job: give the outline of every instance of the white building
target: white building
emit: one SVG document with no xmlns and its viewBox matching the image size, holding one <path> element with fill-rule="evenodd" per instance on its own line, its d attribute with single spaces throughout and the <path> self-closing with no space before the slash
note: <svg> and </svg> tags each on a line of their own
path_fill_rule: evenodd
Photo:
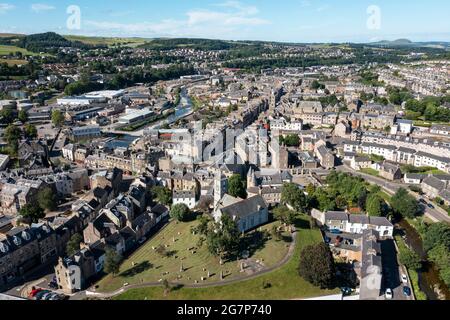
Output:
<svg viewBox="0 0 450 320">
<path fill-rule="evenodd" d="M 379 232 L 380 236 L 385 237 L 392 237 L 393 235 L 394 227 L 390 221 L 383 217 L 371 217 L 364 215 L 349 214 L 345 212 L 332 211 L 320 214 L 316 210 L 315 215 L 317 220 L 322 222 L 330 230 L 339 230 L 340 232 L 356 234 L 362 234 L 366 230 L 375 230 Z"/>
<path fill-rule="evenodd" d="M 197 203 L 197 199 L 195 190 L 174 190 L 173 193 L 173 205 L 181 204 L 185 204 L 189 209 L 193 209 L 196 207 Z"/>
</svg>

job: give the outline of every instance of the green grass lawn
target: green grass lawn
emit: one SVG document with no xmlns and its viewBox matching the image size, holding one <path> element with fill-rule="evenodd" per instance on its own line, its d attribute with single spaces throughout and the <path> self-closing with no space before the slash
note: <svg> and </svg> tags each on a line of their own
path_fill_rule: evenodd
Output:
<svg viewBox="0 0 450 320">
<path fill-rule="evenodd" d="M 200 283 L 212 283 L 220 281 L 220 271 L 224 272 L 225 280 L 244 278 L 249 275 L 245 272 L 240 272 L 240 266 L 237 261 L 227 262 L 221 266 L 218 258 L 210 254 L 205 244 L 195 249 L 196 253 L 192 253 L 188 248 L 197 247 L 200 236 L 192 234 L 191 227 L 196 226 L 199 222 L 180 223 L 173 221 L 157 235 L 145 244 L 127 259 L 121 266 L 119 275 L 115 277 L 108 275 L 98 283 L 99 287 L 98 291 L 105 292 L 110 292 L 120 288 L 125 283 L 133 284 L 146 283 L 157 283 L 161 279 L 167 279 L 170 283 L 194 284 L 196 280 Z M 271 239 L 260 246 L 249 250 L 253 261 L 259 261 L 263 263 L 265 268 L 273 267 L 285 257 L 289 248 L 289 242 Z M 168 246 L 166 250 L 171 253 L 171 257 L 164 257 L 153 249 L 161 245 Z M 269 231 L 274 224 L 280 225 L 276 222 L 261 228 Z M 207 277 L 207 271 L 210 271 L 210 278 L 202 282 L 201 277 Z M 186 271 L 180 273 L 181 263 Z M 251 238 L 248 243 L 258 243 Z M 178 274 L 183 278 L 177 280 Z M 166 271 L 170 274 L 163 275 Z"/>
<path fill-rule="evenodd" d="M 252 279 L 232 284 L 205 288 L 178 288 L 173 290 L 165 297 L 163 286 L 134 289 L 115 297 L 116 300 L 141 300 L 145 299 L 154 300 L 159 300 L 163 299 L 174 300 L 184 299 L 191 300 L 231 300 L 235 299 L 242 300 L 248 299 L 253 300 L 282 300 L 306 298 L 339 293 L 339 289 L 331 290 L 322 290 L 310 284 L 299 276 L 297 269 L 301 250 L 309 245 L 321 242 L 322 240 L 319 229 L 310 229 L 309 224 L 309 217 L 303 216 L 297 221 L 298 232 L 294 255 L 288 263 L 279 269 Z M 268 284 L 269 288 L 264 288 L 264 284 Z"/>
<path fill-rule="evenodd" d="M 365 169 L 361 169 L 360 171 L 367 174 L 378 177 L 379 176 L 379 172 L 377 170 L 370 168 L 363 168 Z"/>
<path fill-rule="evenodd" d="M 0 45 L 0 56 L 4 55 L 8 55 L 12 53 L 19 52 L 20 52 L 24 55 L 36 55 L 36 53 L 31 52 L 23 48 L 18 47 L 16 46 L 4 45 Z"/>
</svg>

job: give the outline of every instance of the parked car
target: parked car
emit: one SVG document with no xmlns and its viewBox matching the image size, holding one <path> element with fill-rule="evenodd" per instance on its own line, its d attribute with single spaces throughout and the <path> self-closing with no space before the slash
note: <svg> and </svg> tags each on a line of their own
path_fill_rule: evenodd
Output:
<svg viewBox="0 0 450 320">
<path fill-rule="evenodd" d="M 428 203 L 428 208 L 433 209 L 435 209 L 434 205 L 430 203 Z"/>
<path fill-rule="evenodd" d="M 391 290 L 390 288 L 386 290 L 385 294 L 385 298 L 388 300 L 392 300 L 393 298 L 393 293 L 392 288 Z"/>
<path fill-rule="evenodd" d="M 423 204 L 427 205 L 427 202 L 422 198 L 418 200 L 420 201 L 419 202 Z"/>
<path fill-rule="evenodd" d="M 342 232 L 338 229 L 332 229 L 331 228 L 330 233 L 335 234 L 341 234 Z"/>
<path fill-rule="evenodd" d="M 404 274 L 402 274 L 401 279 L 403 284 L 407 284 L 408 283 L 408 279 L 406 275 Z"/>
<path fill-rule="evenodd" d="M 48 292 L 44 294 L 41 298 L 41 300 L 50 300 L 50 298 L 55 294 L 52 292 Z"/>
<path fill-rule="evenodd" d="M 45 295 L 51 292 L 48 290 L 44 290 L 40 291 L 40 292 L 36 294 L 35 298 L 37 299 L 35 300 L 41 300 L 43 297 Z"/>
<path fill-rule="evenodd" d="M 410 288 L 405 286 L 403 289 L 403 294 L 408 297 L 411 296 L 411 290 Z"/>
</svg>

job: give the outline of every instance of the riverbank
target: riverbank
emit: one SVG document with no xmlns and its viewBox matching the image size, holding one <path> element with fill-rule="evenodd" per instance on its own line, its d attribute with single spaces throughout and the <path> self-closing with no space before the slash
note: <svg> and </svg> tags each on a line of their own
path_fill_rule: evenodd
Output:
<svg viewBox="0 0 450 320">
<path fill-rule="evenodd" d="M 406 220 L 398 221 L 398 225 L 405 234 L 407 236 L 401 239 L 407 247 L 417 253 L 421 258 L 423 262 L 422 270 L 418 270 L 418 283 L 421 291 L 425 293 L 428 300 L 450 300 L 450 293 L 449 289 L 440 277 L 439 272 L 434 264 L 429 261 L 426 253 L 423 248 L 422 238 L 418 231 Z"/>
</svg>

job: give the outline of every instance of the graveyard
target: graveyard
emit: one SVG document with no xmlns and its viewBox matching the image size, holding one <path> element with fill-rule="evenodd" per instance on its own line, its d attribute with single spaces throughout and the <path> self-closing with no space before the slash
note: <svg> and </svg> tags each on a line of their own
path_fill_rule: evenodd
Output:
<svg viewBox="0 0 450 320">
<path fill-rule="evenodd" d="M 107 275 L 97 285 L 97 292 L 111 292 L 125 286 L 136 285 L 156 286 L 166 280 L 173 285 L 192 286 L 203 286 L 223 283 L 233 280 L 238 280 L 248 278 L 260 272 L 274 267 L 281 263 L 287 256 L 290 246 L 295 244 L 289 232 L 283 232 L 281 238 L 276 239 L 268 235 L 274 226 L 281 227 L 279 222 L 272 222 L 244 236 L 249 244 L 248 250 L 244 250 L 239 258 L 232 261 L 225 260 L 221 262 L 219 258 L 209 252 L 206 244 L 199 244 L 200 236 L 192 232 L 192 228 L 198 225 L 197 221 L 184 223 L 172 221 L 154 237 L 141 246 L 136 252 L 124 260 L 117 275 Z M 263 232 L 267 230 L 266 237 L 262 237 Z"/>
</svg>

